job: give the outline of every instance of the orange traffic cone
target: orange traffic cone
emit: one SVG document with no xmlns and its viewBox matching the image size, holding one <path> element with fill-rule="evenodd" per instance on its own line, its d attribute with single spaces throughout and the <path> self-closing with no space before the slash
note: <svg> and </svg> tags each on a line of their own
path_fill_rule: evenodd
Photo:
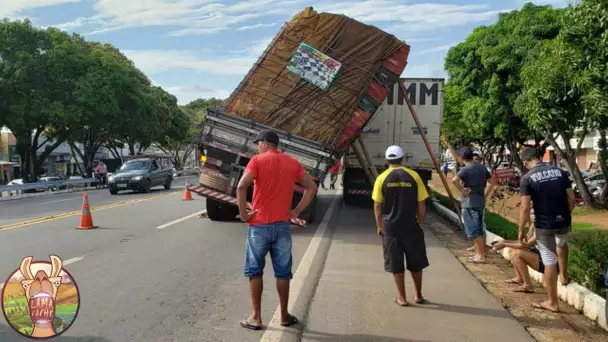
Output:
<svg viewBox="0 0 608 342">
<path fill-rule="evenodd" d="M 83 196 L 82 212 L 81 217 L 80 226 L 76 227 L 76 229 L 90 229 L 97 228 L 97 226 L 95 226 L 94 227 L 91 213 L 88 199 L 88 195 L 85 193 Z"/>
<path fill-rule="evenodd" d="M 188 182 L 188 178 L 186 178 L 185 189 L 183 196 L 183 201 L 193 201 L 191 193 L 187 188 L 189 184 Z"/>
</svg>

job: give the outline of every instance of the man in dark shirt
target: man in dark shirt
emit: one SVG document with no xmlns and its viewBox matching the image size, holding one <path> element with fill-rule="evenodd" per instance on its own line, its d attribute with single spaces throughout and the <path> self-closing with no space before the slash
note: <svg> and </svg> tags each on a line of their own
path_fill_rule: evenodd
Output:
<svg viewBox="0 0 608 342">
<path fill-rule="evenodd" d="M 465 165 L 452 180 L 453 184 L 461 192 L 461 213 L 466 236 L 473 241 L 475 249 L 475 255 L 469 259 L 469 262 L 476 263 L 485 263 L 485 226 L 484 222 L 486 198 L 490 198 L 495 187 L 495 183 L 489 170 L 482 164 L 474 162 L 475 154 L 472 149 L 467 149 L 463 154 L 462 158 Z"/>
<path fill-rule="evenodd" d="M 571 228 L 571 214 L 575 204 L 575 198 L 568 175 L 559 168 L 541 162 L 540 155 L 536 149 L 530 148 L 523 150 L 520 155 L 525 167 L 529 170 L 521 179 L 520 188 L 521 201 L 518 231 L 518 237 L 521 242 L 525 242 L 525 227 L 529 220 L 532 202 L 535 215 L 534 224 L 536 230 L 537 244 L 545 269 L 545 285 L 547 289 L 548 300 L 542 303 L 534 303 L 534 307 L 555 312 L 559 311 L 557 298 L 558 260 L 558 249 L 562 249 L 559 256 L 559 265 L 564 278 L 561 283 L 567 282 L 567 253 L 566 246 L 568 234 Z"/>
<path fill-rule="evenodd" d="M 425 201 L 429 196 L 425 186 L 420 177 L 416 172 L 401 165 L 404 155 L 403 150 L 397 146 L 390 146 L 386 152 L 386 160 L 390 167 L 376 178 L 372 196 L 378 233 L 382 238 L 385 271 L 393 274 L 399 296 L 394 299 L 395 303 L 402 306 L 408 305 L 405 295 L 405 262 L 414 282 L 416 293 L 415 302 L 419 304 L 423 303 L 424 299 L 421 292 L 422 282 L 422 270 L 429 266 L 426 251 L 424 236 L 421 226 L 425 213 Z"/>
</svg>

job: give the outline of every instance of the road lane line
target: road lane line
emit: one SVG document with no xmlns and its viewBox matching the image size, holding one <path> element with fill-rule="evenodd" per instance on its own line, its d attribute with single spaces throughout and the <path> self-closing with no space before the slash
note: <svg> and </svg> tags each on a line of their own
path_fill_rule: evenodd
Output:
<svg viewBox="0 0 608 342">
<path fill-rule="evenodd" d="M 55 215 L 48 216 L 15 223 L 0 226 L 0 232 L 7 230 L 29 226 L 36 224 L 45 223 L 51 221 L 74 216 L 82 214 L 80 209 L 76 211 L 68 212 Z M 167 196 L 174 195 L 182 192 L 179 191 L 173 191 L 157 195 L 149 196 L 136 199 L 112 203 L 109 204 L 91 208 L 91 212 L 94 212 L 109 209 L 115 208 L 146 201 Z"/>
<path fill-rule="evenodd" d="M 74 200 L 81 199 L 83 198 L 81 197 L 73 197 L 71 198 L 63 199 L 59 200 L 44 202 L 35 204 L 33 204 L 37 206 L 42 205 L 57 203 Z"/>
<path fill-rule="evenodd" d="M 181 218 L 175 220 L 165 224 L 158 226 L 157 229 L 164 229 L 169 227 L 187 220 L 197 216 L 203 214 L 207 212 L 207 210 L 201 210 L 201 211 L 191 214 Z"/>
<path fill-rule="evenodd" d="M 63 266 L 69 265 L 77 262 L 84 259 L 84 256 L 79 256 L 81 257 L 77 257 L 65 260 L 64 262 L 63 260 Z M 1 289 L 4 285 L 4 282 L 0 283 L 0 287 Z"/>
<path fill-rule="evenodd" d="M 300 262 L 291 282 L 288 308 L 288 312 L 293 312 L 295 304 L 302 290 L 305 280 L 310 272 L 315 256 L 318 251 L 336 206 L 341 196 L 339 191 L 332 200 L 330 205 L 316 231 L 305 253 Z M 278 306 L 260 341 L 280 341 L 285 331 L 280 324 L 280 306 Z"/>
</svg>

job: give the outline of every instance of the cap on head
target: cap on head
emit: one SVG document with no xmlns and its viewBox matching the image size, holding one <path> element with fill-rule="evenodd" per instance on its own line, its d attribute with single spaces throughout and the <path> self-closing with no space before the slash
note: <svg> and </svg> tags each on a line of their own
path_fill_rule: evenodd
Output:
<svg viewBox="0 0 608 342">
<path fill-rule="evenodd" d="M 387 148 L 385 155 L 386 160 L 396 160 L 400 159 L 404 157 L 404 152 L 402 148 L 394 145 Z"/>
<path fill-rule="evenodd" d="M 533 148 L 525 148 L 520 154 L 520 159 L 521 157 L 522 161 L 528 161 L 536 159 L 540 159 L 540 154 L 537 149 Z"/>
<path fill-rule="evenodd" d="M 480 152 L 482 151 L 474 150 L 473 153 L 473 155 L 481 159 L 484 159 L 484 155 Z"/>
<path fill-rule="evenodd" d="M 475 154 L 473 150 L 474 149 L 468 148 L 464 151 L 463 155 L 463 159 L 469 161 L 474 159 Z"/>
<path fill-rule="evenodd" d="M 268 131 L 262 131 L 259 133 L 254 141 L 256 144 L 263 141 L 276 145 L 280 144 L 279 143 L 279 137 L 275 132 L 266 130 Z"/>
</svg>

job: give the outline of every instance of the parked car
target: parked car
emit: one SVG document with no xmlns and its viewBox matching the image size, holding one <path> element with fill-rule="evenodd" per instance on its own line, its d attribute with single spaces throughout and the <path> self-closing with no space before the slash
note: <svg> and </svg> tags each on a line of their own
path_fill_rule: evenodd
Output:
<svg viewBox="0 0 608 342">
<path fill-rule="evenodd" d="M 161 164 L 155 158 L 143 157 L 126 161 L 113 175 L 108 178 L 108 185 L 110 193 L 114 195 L 123 190 L 131 190 L 145 192 L 150 192 L 151 188 L 162 185 L 167 190 L 171 189 L 173 178 L 173 173 L 171 168 L 163 168 Z"/>
</svg>

